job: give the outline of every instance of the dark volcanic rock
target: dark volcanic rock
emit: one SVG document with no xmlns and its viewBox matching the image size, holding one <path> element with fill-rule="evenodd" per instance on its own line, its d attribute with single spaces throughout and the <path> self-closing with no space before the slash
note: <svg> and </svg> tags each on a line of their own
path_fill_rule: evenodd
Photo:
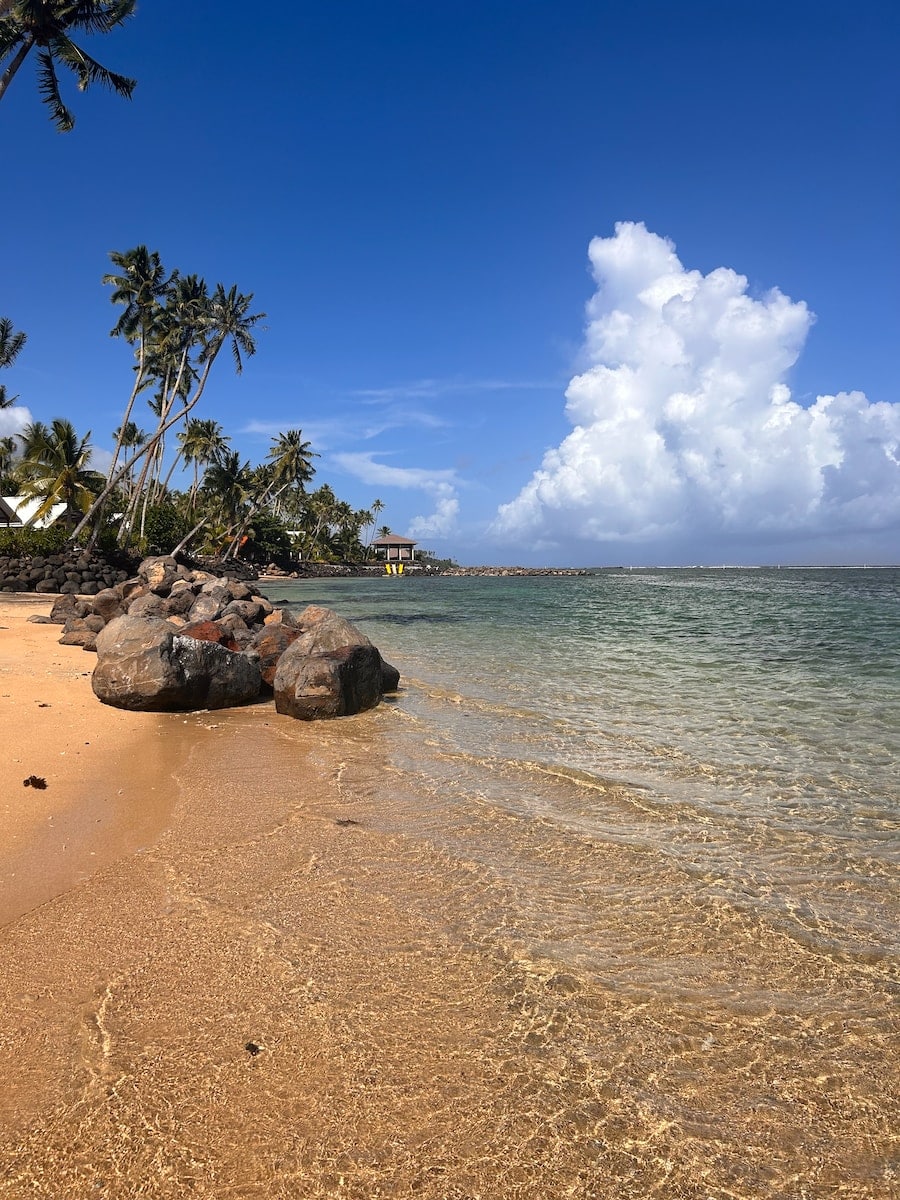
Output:
<svg viewBox="0 0 900 1200">
<path fill-rule="evenodd" d="M 259 669 L 251 659 L 214 643 L 176 635 L 173 627 L 163 620 L 129 616 L 114 619 L 97 637 L 98 661 L 92 679 L 93 690 L 100 700 L 113 706 L 140 711 L 182 711 L 233 706 L 249 702 L 258 696 L 261 684 Z"/>
<path fill-rule="evenodd" d="M 278 661 L 273 684 L 277 712 L 303 719 L 350 715 L 379 704 L 383 691 L 396 690 L 400 672 L 384 663 L 378 650 L 360 630 L 332 610 L 319 606 L 308 606 L 297 618 L 298 635 L 284 651 Z"/>
<path fill-rule="evenodd" d="M 376 648 L 370 644 L 347 645 L 315 655 L 292 654 L 299 639 L 282 655 L 276 671 L 274 686 L 276 712 L 299 719 L 308 720 L 352 715 L 379 704 L 382 693 L 382 659 Z"/>
</svg>

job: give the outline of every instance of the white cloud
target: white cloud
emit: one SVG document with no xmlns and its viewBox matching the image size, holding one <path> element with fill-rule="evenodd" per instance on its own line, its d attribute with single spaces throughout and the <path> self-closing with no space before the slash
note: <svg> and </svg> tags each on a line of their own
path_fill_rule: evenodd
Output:
<svg viewBox="0 0 900 1200">
<path fill-rule="evenodd" d="M 374 461 L 373 453 L 343 453 L 332 456 L 332 461 L 348 473 L 368 484 L 431 491 L 454 485 L 456 481 L 455 471 L 451 469 L 431 469 L 411 467 L 398 467 Z"/>
<path fill-rule="evenodd" d="M 582 543 L 646 546 L 775 541 L 884 530 L 900 523 L 900 404 L 870 403 L 860 391 L 820 397 L 808 408 L 793 401 L 784 377 L 797 359 L 814 318 L 805 305 L 773 289 L 761 298 L 750 297 L 746 278 L 724 267 L 705 275 L 683 269 L 672 244 L 639 224 L 621 223 L 611 238 L 594 238 L 589 251 L 598 290 L 587 307 L 585 347 L 588 368 L 569 383 L 566 410 L 574 428 L 559 447 L 547 451 L 542 464 L 516 498 L 500 508 L 491 529 L 492 537 L 543 547 Z"/>
<path fill-rule="evenodd" d="M 19 434 L 33 419 L 29 409 L 23 406 L 14 406 L 0 410 L 0 436 L 14 436 Z"/>
<path fill-rule="evenodd" d="M 459 502 L 449 486 L 445 485 L 445 490 L 438 493 L 435 511 L 431 515 L 414 517 L 408 527 L 409 536 L 417 538 L 450 536 L 456 528 L 459 506 Z"/>
<path fill-rule="evenodd" d="M 411 467 L 398 467 L 374 461 L 372 453 L 346 453 L 333 456 L 333 461 L 343 469 L 366 484 L 378 486 L 420 490 L 434 497 L 435 509 L 430 515 L 417 515 L 408 523 L 408 535 L 415 538 L 449 536 L 455 529 L 459 506 L 457 495 L 458 480 L 454 469 L 434 469 Z"/>
<path fill-rule="evenodd" d="M 93 445 L 91 447 L 91 458 L 89 464 L 90 469 L 105 475 L 108 473 L 112 460 L 112 451 Z"/>
</svg>

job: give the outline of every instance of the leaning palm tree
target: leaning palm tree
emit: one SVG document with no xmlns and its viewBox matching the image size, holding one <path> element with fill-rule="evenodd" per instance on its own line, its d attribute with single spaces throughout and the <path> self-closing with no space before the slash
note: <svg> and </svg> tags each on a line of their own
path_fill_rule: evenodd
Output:
<svg viewBox="0 0 900 1200">
<path fill-rule="evenodd" d="M 168 431 L 187 417 L 202 397 L 214 362 L 225 346 L 230 346 L 237 373 L 243 370 L 243 358 L 255 354 L 256 346 L 253 329 L 266 314 L 248 312 L 254 296 L 240 294 L 234 285 L 227 293 L 222 285 L 218 284 L 212 296 L 208 296 L 201 279 L 202 302 L 192 306 L 190 351 L 196 350 L 196 370 L 192 370 L 193 387 L 189 394 L 184 394 L 182 406 L 171 415 L 172 402 L 162 402 L 160 421 L 155 431 L 130 459 L 118 467 L 91 508 L 70 536 L 72 541 L 93 520 L 95 536 L 99 531 L 99 517 L 108 498 L 134 464 L 140 459 L 154 454 Z M 129 529 L 123 523 L 121 541 L 127 539 Z M 177 374 L 173 386 L 180 390 L 182 377 Z"/>
<path fill-rule="evenodd" d="M 131 96 L 137 81 L 105 68 L 72 39 L 72 34 L 108 33 L 125 22 L 134 12 L 136 0 L 16 0 L 5 5 L 0 16 L 0 61 L 9 60 L 0 78 L 0 100 L 31 51 L 37 46 L 39 92 L 58 131 L 69 132 L 74 126 L 74 118 L 61 97 L 57 67 L 61 63 L 76 75 L 78 90 L 84 91 L 93 84 L 100 84 L 126 98 Z"/>
<path fill-rule="evenodd" d="M 15 331 L 10 318 L 0 318 L 0 368 L 8 367 L 12 365 L 25 343 L 27 336 L 23 331 Z M 4 386 L 0 384 L 0 408 L 7 408 L 13 405 L 18 397 L 8 397 Z"/>
<path fill-rule="evenodd" d="M 29 525 L 49 514 L 56 503 L 65 503 L 63 521 L 71 527 L 90 507 L 94 499 L 93 484 L 97 475 L 87 470 L 92 451 L 89 445 L 90 431 L 80 440 L 73 426 L 68 420 L 56 418 L 47 426 L 40 422 L 34 422 L 22 431 L 23 455 L 18 471 L 22 482 L 21 495 L 27 500 L 40 500 L 39 505 L 29 520 Z"/>
</svg>

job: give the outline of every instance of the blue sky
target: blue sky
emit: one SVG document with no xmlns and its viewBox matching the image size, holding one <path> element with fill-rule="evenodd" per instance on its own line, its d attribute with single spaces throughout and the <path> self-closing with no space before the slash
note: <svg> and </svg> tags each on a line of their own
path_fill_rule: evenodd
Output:
<svg viewBox="0 0 900 1200">
<path fill-rule="evenodd" d="M 276 21 L 256 21 L 237 0 L 143 0 L 128 27 L 89 46 L 100 60 L 140 81 L 130 104 L 104 93 L 65 91 L 78 121 L 73 134 L 56 134 L 38 100 L 32 67 L 23 67 L 0 105 L 4 190 L 0 308 L 30 340 L 5 382 L 23 407 L 0 414 L 4 433 L 25 419 L 67 415 L 107 450 L 130 386 L 130 350 L 107 335 L 116 316 L 101 282 L 110 252 L 145 243 L 169 265 L 251 292 L 267 316 L 257 352 L 240 378 L 219 363 L 197 415 L 218 419 L 246 458 L 261 461 L 274 432 L 299 426 L 321 455 L 316 476 L 358 507 L 383 499 L 383 522 L 464 563 L 900 562 L 900 406 L 897 391 L 900 17 L 889 3 L 623 3 L 392 0 L 280 6 Z"/>
</svg>

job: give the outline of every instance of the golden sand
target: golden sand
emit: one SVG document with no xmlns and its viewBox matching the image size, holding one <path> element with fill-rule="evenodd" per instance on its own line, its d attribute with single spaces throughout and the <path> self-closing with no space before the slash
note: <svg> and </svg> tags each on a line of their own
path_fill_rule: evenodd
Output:
<svg viewBox="0 0 900 1200">
<path fill-rule="evenodd" d="M 391 762 L 392 715 L 388 706 L 356 718 L 310 726 L 276 717 L 271 706 L 181 716 L 122 713 L 99 705 L 90 692 L 91 655 L 56 644 L 58 628 L 25 623 L 34 606 L 0 603 L 0 690 L 4 729 L 2 873 L 7 917 L 0 938 L 0 1197 L 86 1198 L 421 1197 L 431 1200 L 578 1198 L 690 1200 L 880 1198 L 896 1195 L 889 1157 L 897 1068 L 885 1059 L 885 1014 L 871 1001 L 854 1011 L 855 975 L 836 966 L 828 981 L 831 1010 L 811 1004 L 812 968 L 748 937 L 732 961 L 715 962 L 706 995 L 657 998 L 651 978 L 636 988 L 563 970 L 517 949 L 516 930 L 466 932 L 473 891 L 467 868 L 379 824 Z M 772 1005 L 741 1008 L 728 992 L 741 977 L 772 981 Z M 600 846 L 597 873 L 632 870 L 653 887 L 652 866 Z M 690 952 L 713 952 L 719 930 L 698 926 Z M 611 943 L 637 916 L 606 911 Z M 47 790 L 22 787 L 31 773 L 47 779 Z M 811 975 L 792 993 L 790 976 Z"/>
</svg>

